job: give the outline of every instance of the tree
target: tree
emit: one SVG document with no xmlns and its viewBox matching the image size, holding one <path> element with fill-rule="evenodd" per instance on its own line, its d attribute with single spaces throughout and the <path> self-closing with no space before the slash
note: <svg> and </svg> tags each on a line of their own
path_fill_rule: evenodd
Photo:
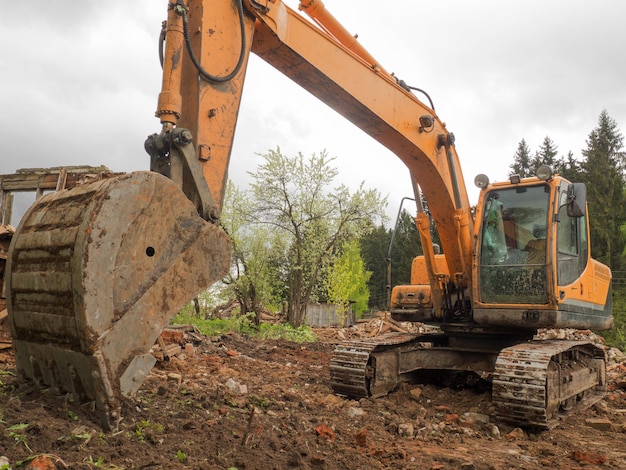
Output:
<svg viewBox="0 0 626 470">
<path fill-rule="evenodd" d="M 547 166 L 554 170 L 557 164 L 558 148 L 549 136 L 546 136 L 531 162 L 531 170 L 528 176 L 533 176 L 538 168 L 543 165 Z"/>
<path fill-rule="evenodd" d="M 530 176 L 534 174 L 534 168 L 532 168 L 531 162 L 530 149 L 523 138 L 519 143 L 516 153 L 514 155 L 514 162 L 510 166 L 511 170 L 508 176 L 516 174 L 523 178 Z"/>
<path fill-rule="evenodd" d="M 571 151 L 568 151 L 567 157 L 559 159 L 556 164 L 554 171 L 562 176 L 572 182 L 579 182 L 583 176 L 581 176 L 582 168 L 580 162 L 576 160 L 576 159 Z"/>
<path fill-rule="evenodd" d="M 626 204 L 624 172 L 626 164 L 625 154 L 623 150 L 623 136 L 618 130 L 616 122 L 603 110 L 598 119 L 598 126 L 590 133 L 586 142 L 588 147 L 582 151 L 584 159 L 582 166 L 584 174 L 584 179 L 587 184 L 588 202 L 590 213 L 590 228 L 593 256 L 613 269 L 620 269 L 622 265 L 622 254 L 624 247 L 624 241 L 620 228 L 626 221 Z"/>
<path fill-rule="evenodd" d="M 240 313 L 244 315 L 249 312 L 255 312 L 255 320 L 258 325 L 262 305 L 274 305 L 278 303 L 276 286 L 281 284 L 277 278 L 279 274 L 274 267 L 282 262 L 281 258 L 284 250 L 280 239 L 264 227 L 251 227 L 248 223 L 250 217 L 248 209 L 251 203 L 246 194 L 229 182 L 226 191 L 221 221 L 223 227 L 230 235 L 233 243 L 233 247 L 230 272 L 223 281 L 226 286 L 225 293 L 228 297 L 236 299 L 240 307 Z"/>
<path fill-rule="evenodd" d="M 388 307 L 388 297 L 391 288 L 396 285 L 411 283 L 411 273 L 412 261 L 414 257 L 422 254 L 421 244 L 413 216 L 406 210 L 402 210 L 395 225 L 395 234 L 390 230 L 382 226 L 375 229 L 361 238 L 362 254 L 367 270 L 371 271 L 372 275 L 368 284 L 370 291 L 370 308 L 382 309 Z M 391 280 L 388 279 L 389 261 L 391 265 Z M 438 243 L 436 230 L 432 241 Z M 388 259 L 390 247 L 392 258 Z"/>
<path fill-rule="evenodd" d="M 411 284 L 411 270 L 413 258 L 419 255 L 423 254 L 419 235 L 415 223 L 414 217 L 406 210 L 402 210 L 396 228 L 396 232 L 393 243 L 392 250 L 392 287 L 396 285 Z M 436 239 L 432 240 L 436 243 Z"/>
<path fill-rule="evenodd" d="M 360 240 L 361 253 L 367 270 L 372 273 L 368 282 L 368 288 L 370 293 L 369 304 L 369 309 L 385 309 L 387 306 L 387 257 L 389 245 L 391 238 L 391 231 L 381 224 L 362 236 Z"/>
<path fill-rule="evenodd" d="M 340 252 L 333 261 L 329 269 L 327 279 L 327 289 L 329 301 L 337 306 L 343 314 L 347 313 L 352 303 L 355 314 L 359 315 L 367 309 L 370 294 L 367 285 L 372 273 L 365 269 L 365 264 L 361 255 L 359 243 L 356 238 L 344 243 Z"/>
<path fill-rule="evenodd" d="M 307 159 L 300 153 L 294 158 L 286 157 L 278 148 L 263 155 L 264 161 L 255 172 L 249 173 L 252 177 L 250 214 L 257 223 L 265 225 L 278 232 L 287 243 L 288 249 L 285 272 L 288 289 L 287 320 L 294 326 L 302 326 L 306 313 L 306 308 L 319 286 L 319 281 L 334 253 L 345 241 L 361 235 L 371 229 L 373 219 L 385 219 L 386 198 L 382 198 L 377 190 L 365 190 L 363 183 L 353 195 L 345 184 L 330 188 L 338 173 L 337 169 L 331 166 L 333 159 L 324 151 L 319 155 L 314 154 Z"/>
</svg>

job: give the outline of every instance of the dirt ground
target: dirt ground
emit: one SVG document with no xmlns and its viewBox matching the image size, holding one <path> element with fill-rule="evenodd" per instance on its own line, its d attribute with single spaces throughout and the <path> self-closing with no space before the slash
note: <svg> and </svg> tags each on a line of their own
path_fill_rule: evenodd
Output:
<svg viewBox="0 0 626 470">
<path fill-rule="evenodd" d="M 213 339 L 194 334 L 183 354 L 158 362 L 135 398 L 124 403 L 122 424 L 116 432 L 101 432 L 91 405 L 74 403 L 66 397 L 39 390 L 17 377 L 11 347 L 0 351 L 0 457 L 0 468 L 81 469 L 372 469 L 593 469 L 626 469 L 626 366 L 619 355 L 610 362 L 610 390 L 605 399 L 592 408 L 564 419 L 556 429 L 542 432 L 518 429 L 494 420 L 488 383 L 480 381 L 404 385 L 386 397 L 353 401 L 334 395 L 329 385 L 329 362 L 334 346 L 348 330 L 317 330 L 319 342 L 303 344 L 281 341 L 248 339 L 233 334 Z"/>
</svg>

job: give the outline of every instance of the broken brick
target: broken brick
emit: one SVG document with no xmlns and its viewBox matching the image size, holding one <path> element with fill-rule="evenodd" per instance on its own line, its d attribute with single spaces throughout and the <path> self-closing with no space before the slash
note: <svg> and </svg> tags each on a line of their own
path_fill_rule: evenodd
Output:
<svg viewBox="0 0 626 470">
<path fill-rule="evenodd" d="M 572 459 L 576 460 L 579 463 L 586 463 L 596 465 L 600 465 L 604 464 L 608 460 L 606 456 L 589 452 L 579 451 L 573 451 L 571 455 Z"/>
<path fill-rule="evenodd" d="M 356 445 L 360 447 L 367 447 L 368 443 L 368 434 L 367 429 L 363 428 L 362 427 L 355 435 L 355 437 Z"/>
<path fill-rule="evenodd" d="M 335 439 L 335 435 L 333 431 L 327 426 L 323 424 L 319 424 L 315 429 L 316 433 L 320 436 L 326 438 L 327 440 L 334 441 Z"/>
<path fill-rule="evenodd" d="M 39 456 L 33 459 L 27 469 L 34 470 L 55 470 L 56 467 L 55 464 L 50 457 L 46 456 Z"/>
</svg>

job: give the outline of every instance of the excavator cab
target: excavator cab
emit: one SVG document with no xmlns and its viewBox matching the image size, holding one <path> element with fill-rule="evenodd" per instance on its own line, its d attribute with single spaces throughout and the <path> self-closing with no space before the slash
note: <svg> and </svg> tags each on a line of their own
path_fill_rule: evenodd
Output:
<svg viewBox="0 0 626 470">
<path fill-rule="evenodd" d="M 606 329 L 611 327 L 612 321 L 610 310 L 610 271 L 607 267 L 590 258 L 585 187 L 582 183 L 572 183 L 559 176 L 553 176 L 549 170 L 537 173 L 549 176 L 520 179 L 512 177 L 510 181 L 486 185 L 481 192 L 477 212 L 477 253 L 475 299 L 473 318 L 476 323 L 485 325 L 533 329 L 540 328 L 589 328 Z"/>
</svg>

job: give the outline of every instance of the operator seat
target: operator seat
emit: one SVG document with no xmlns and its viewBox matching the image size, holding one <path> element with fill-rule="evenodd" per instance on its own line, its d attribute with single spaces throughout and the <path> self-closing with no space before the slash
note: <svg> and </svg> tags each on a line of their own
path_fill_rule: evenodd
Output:
<svg viewBox="0 0 626 470">
<path fill-rule="evenodd" d="M 546 225 L 534 225 L 533 230 L 533 236 L 534 238 L 529 241 L 523 250 L 528 252 L 526 258 L 526 264 L 546 264 Z"/>
</svg>

